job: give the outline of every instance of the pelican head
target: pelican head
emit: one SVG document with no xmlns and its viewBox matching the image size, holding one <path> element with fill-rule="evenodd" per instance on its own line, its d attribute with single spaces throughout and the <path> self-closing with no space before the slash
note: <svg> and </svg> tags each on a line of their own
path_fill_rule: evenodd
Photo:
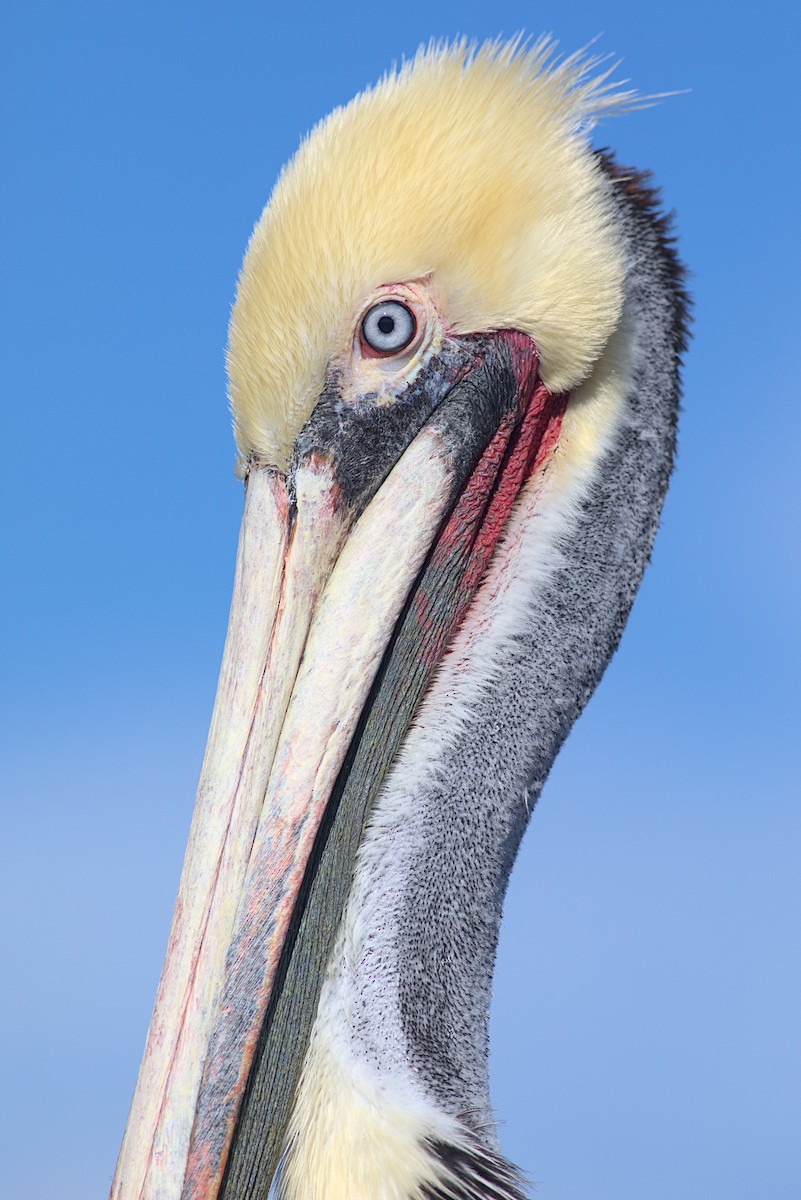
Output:
<svg viewBox="0 0 801 1200">
<path fill-rule="evenodd" d="M 643 181 L 592 150 L 586 133 L 599 113 L 629 102 L 580 57 L 557 61 L 549 44 L 466 46 L 432 47 L 319 124 L 283 171 L 246 251 L 229 333 L 230 396 L 245 499 L 228 636 L 168 949 L 112 1192 L 113 1200 L 235 1200 L 272 1194 L 285 1200 L 511 1200 L 522 1195 L 520 1178 L 498 1150 L 487 1094 L 487 1020 L 493 962 L 506 883 L 528 816 L 559 747 L 613 653 L 648 558 L 672 464 L 684 306 L 680 270 Z"/>
</svg>

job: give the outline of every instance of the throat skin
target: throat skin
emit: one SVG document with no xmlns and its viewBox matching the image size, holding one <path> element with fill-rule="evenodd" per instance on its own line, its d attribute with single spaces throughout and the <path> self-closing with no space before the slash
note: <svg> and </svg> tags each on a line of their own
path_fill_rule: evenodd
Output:
<svg viewBox="0 0 801 1200">
<path fill-rule="evenodd" d="M 674 457 L 680 355 L 684 345 L 685 302 L 680 270 L 650 192 L 603 157 L 627 254 L 626 300 L 622 322 L 591 377 L 570 399 L 563 429 L 566 453 L 527 483 L 477 597 L 438 671 L 372 811 L 358 855 L 355 877 L 325 981 L 288 1132 L 278 1194 L 289 1200 L 411 1200 L 465 1195 L 519 1197 L 522 1184 L 499 1154 L 489 1098 L 487 1048 L 491 983 L 504 895 L 522 835 L 557 752 L 599 680 L 618 642 L 650 554 Z M 451 1156 L 483 1155 L 495 1192 L 459 1191 L 459 1179 L 438 1147 L 449 1147 Z"/>
<path fill-rule="evenodd" d="M 537 353 L 527 336 L 506 332 L 461 350 L 476 357 L 467 383 L 456 382 L 428 424 L 451 447 L 458 465 L 452 480 L 453 503 L 412 586 L 366 704 L 316 838 L 267 1009 L 222 1186 L 222 1196 L 247 1194 L 260 1180 L 271 1179 L 277 1163 L 302 1062 L 297 1045 L 308 1046 L 324 976 L 351 881 L 355 858 L 373 802 L 451 635 L 472 599 L 518 489 L 558 438 L 566 397 L 552 397 L 537 376 Z M 186 1195 L 195 1195 L 190 1177 Z"/>
</svg>

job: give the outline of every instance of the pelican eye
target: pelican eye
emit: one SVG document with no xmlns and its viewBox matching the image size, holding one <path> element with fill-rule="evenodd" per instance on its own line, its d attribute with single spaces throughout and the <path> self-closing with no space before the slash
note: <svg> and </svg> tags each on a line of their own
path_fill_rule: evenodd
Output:
<svg viewBox="0 0 801 1200">
<path fill-rule="evenodd" d="M 406 349 L 414 339 L 417 331 L 417 323 L 414 313 L 407 305 L 397 300 L 386 300 L 373 305 L 364 316 L 361 327 L 361 336 L 364 344 L 375 354 L 381 356 L 390 356 Z"/>
</svg>

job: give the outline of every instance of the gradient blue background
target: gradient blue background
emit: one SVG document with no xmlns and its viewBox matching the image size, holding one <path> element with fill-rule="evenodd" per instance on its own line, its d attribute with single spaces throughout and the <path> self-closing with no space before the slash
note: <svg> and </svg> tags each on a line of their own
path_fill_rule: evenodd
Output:
<svg viewBox="0 0 801 1200">
<path fill-rule="evenodd" d="M 626 57 L 622 71 L 644 93 L 692 89 L 653 108 L 605 122 L 595 142 L 616 146 L 621 162 L 653 168 L 677 220 L 696 303 L 695 339 L 687 364 L 679 461 L 655 555 L 620 651 L 553 771 L 512 881 L 500 950 L 492 1025 L 492 1086 L 506 1152 L 532 1173 L 540 1200 L 797 1200 L 801 1193 L 801 973 L 799 969 L 798 642 L 799 273 L 798 20 L 785 4 L 516 3 L 482 4 L 434 0 L 370 5 L 154 3 L 29 3 L 7 7 L 2 32 L 3 429 L 3 691 L 0 1051 L 0 1195 L 9 1200 L 86 1200 L 107 1193 L 158 978 L 223 643 L 241 501 L 226 410 L 223 352 L 233 285 L 247 237 L 282 163 L 311 124 L 429 36 L 553 31 L 570 51 L 603 32 L 599 50 Z"/>
</svg>

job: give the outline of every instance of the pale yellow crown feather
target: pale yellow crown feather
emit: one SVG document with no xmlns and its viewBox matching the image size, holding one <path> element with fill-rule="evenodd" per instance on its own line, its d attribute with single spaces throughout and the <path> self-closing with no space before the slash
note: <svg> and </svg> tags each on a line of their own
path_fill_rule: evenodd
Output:
<svg viewBox="0 0 801 1200">
<path fill-rule="evenodd" d="M 602 110 L 629 105 L 632 97 L 611 87 L 607 72 L 592 78 L 593 61 L 578 55 L 555 61 L 553 43 L 544 40 L 527 49 L 517 41 L 506 44 L 432 46 L 318 124 L 283 171 L 251 238 L 242 268 L 230 330 L 228 365 L 237 446 L 243 463 L 253 457 L 285 469 L 295 438 L 319 396 L 328 360 L 349 345 L 358 313 L 369 294 L 381 284 L 429 277 L 447 325 L 456 333 L 514 327 L 530 334 L 540 350 L 543 378 L 554 391 L 573 387 L 586 377 L 620 319 L 624 262 L 611 213 L 610 191 L 587 142 L 587 129 Z"/>
</svg>

